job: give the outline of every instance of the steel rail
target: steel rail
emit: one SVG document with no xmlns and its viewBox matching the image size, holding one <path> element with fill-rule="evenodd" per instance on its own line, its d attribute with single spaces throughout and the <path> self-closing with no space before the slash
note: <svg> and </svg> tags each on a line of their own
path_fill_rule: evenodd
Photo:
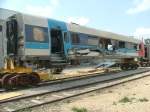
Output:
<svg viewBox="0 0 150 112">
<path fill-rule="evenodd" d="M 10 111 L 13 112 L 14 112 L 28 108 L 32 108 L 38 106 L 46 104 L 51 103 L 62 100 L 68 98 L 76 96 L 83 94 L 85 94 L 89 92 L 96 91 L 98 89 L 109 87 L 114 85 L 126 82 L 131 80 L 135 80 L 135 79 L 144 77 L 149 75 L 150 74 L 143 75 L 139 77 L 137 77 L 135 76 L 139 76 L 137 75 L 140 74 L 150 71 L 150 70 L 147 70 L 143 71 L 137 72 L 133 74 L 133 73 L 129 75 L 124 76 L 116 78 L 113 78 L 109 80 L 101 81 L 90 84 L 77 86 L 76 87 L 68 88 L 61 90 L 48 93 L 44 94 L 36 95 L 24 98 L 25 101 L 27 99 L 25 98 L 29 99 L 27 98 L 32 98 L 32 99 L 37 96 L 39 97 L 43 97 L 44 95 L 51 94 L 57 94 L 57 93 L 66 91 L 70 90 L 70 91 L 81 88 L 89 86 L 93 86 L 97 84 L 101 84 L 100 85 L 105 83 L 109 83 L 110 82 L 119 80 L 124 78 L 128 78 L 132 76 L 134 76 L 136 77 L 135 78 L 121 82 L 112 84 L 113 85 L 109 85 L 109 84 L 106 86 L 98 88 L 95 88 L 95 89 L 82 92 L 80 92 L 76 94 L 71 95 L 62 97 L 61 98 L 57 98 L 53 100 L 46 101 L 44 102 L 45 101 L 36 104 L 32 103 L 35 105 L 30 105 L 30 106 L 14 110 Z M 17 100 L 12 100 L 12 102 L 17 101 L 15 102 L 19 102 L 19 100 L 23 100 L 24 99 L 19 99 Z M 0 104 L 3 105 L 7 105 L 6 101 L 4 104 Z"/>
</svg>

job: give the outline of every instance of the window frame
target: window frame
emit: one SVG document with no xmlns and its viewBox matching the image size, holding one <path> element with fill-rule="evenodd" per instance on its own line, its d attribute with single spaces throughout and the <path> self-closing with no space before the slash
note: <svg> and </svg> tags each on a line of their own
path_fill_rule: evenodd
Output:
<svg viewBox="0 0 150 112">
<path fill-rule="evenodd" d="M 83 33 L 71 32 L 70 31 L 71 35 L 71 43 L 75 45 L 79 45 L 90 46 L 98 46 L 99 43 L 96 44 L 98 45 L 91 45 L 88 43 L 88 39 L 97 39 L 98 42 L 100 40 L 98 39 L 99 37 L 86 34 Z M 73 36 L 72 35 L 77 35 L 78 40 L 77 38 L 77 41 L 79 42 L 73 42 Z M 85 37 L 83 37 L 84 35 Z M 82 35 L 82 36 L 81 37 L 81 35 Z M 86 38 L 86 41 L 85 39 Z M 84 41 L 85 41 L 85 42 L 84 43 Z"/>
<path fill-rule="evenodd" d="M 49 28 L 40 26 L 32 25 L 25 24 L 25 41 L 28 42 L 42 43 L 49 43 L 49 34 L 48 29 Z M 34 28 L 43 29 L 44 41 L 38 41 L 34 39 L 34 31 L 33 33 Z"/>
<path fill-rule="evenodd" d="M 72 32 L 71 33 L 71 43 L 76 45 L 80 45 L 80 39 L 78 35 L 78 33 Z M 75 37 L 77 38 L 75 39 L 73 35 L 77 35 Z M 74 42 L 74 40 L 75 40 L 75 41 Z"/>
<path fill-rule="evenodd" d="M 126 42 L 122 41 L 119 41 L 119 45 L 118 46 L 119 48 L 126 48 L 126 44 L 125 46 Z M 120 47 L 120 43 L 124 43 L 123 47 L 122 46 Z"/>
</svg>

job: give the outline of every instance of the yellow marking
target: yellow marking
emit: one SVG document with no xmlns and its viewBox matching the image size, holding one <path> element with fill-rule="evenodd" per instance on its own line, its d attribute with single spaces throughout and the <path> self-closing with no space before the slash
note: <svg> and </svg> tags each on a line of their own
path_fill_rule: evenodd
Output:
<svg viewBox="0 0 150 112">
<path fill-rule="evenodd" d="M 9 93 L 4 93 L 0 94 L 0 101 L 3 100 L 15 97 L 23 95 L 23 93 L 15 92 L 11 92 Z"/>
</svg>

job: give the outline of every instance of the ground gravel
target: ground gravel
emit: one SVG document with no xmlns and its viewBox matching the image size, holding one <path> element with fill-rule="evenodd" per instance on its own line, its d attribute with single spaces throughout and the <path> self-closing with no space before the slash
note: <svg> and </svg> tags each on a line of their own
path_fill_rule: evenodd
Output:
<svg viewBox="0 0 150 112">
<path fill-rule="evenodd" d="M 32 112 L 75 112 L 71 109 L 75 107 L 81 109 L 79 108 L 84 108 L 88 111 L 86 112 L 150 112 L 150 76 L 147 77 L 133 81 L 115 86 L 105 89 L 94 92 L 89 94 L 76 97 L 77 98 L 69 99 L 65 100 L 58 103 L 53 104 L 49 104 L 47 105 L 34 108 L 31 110 L 24 110 L 27 112 L 31 111 Z"/>
</svg>

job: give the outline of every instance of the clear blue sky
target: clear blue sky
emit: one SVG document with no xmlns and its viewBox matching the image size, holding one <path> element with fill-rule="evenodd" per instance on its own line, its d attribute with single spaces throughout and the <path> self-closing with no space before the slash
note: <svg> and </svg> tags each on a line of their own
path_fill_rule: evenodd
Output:
<svg viewBox="0 0 150 112">
<path fill-rule="evenodd" d="M 118 33 L 128 35 L 134 35 L 132 34 L 139 35 L 145 35 L 150 34 L 150 0 L 0 0 L 0 7 L 10 9 L 27 13 L 37 15 L 44 16 L 60 20 L 67 21 L 71 21 L 84 25 L 99 29 Z"/>
</svg>

